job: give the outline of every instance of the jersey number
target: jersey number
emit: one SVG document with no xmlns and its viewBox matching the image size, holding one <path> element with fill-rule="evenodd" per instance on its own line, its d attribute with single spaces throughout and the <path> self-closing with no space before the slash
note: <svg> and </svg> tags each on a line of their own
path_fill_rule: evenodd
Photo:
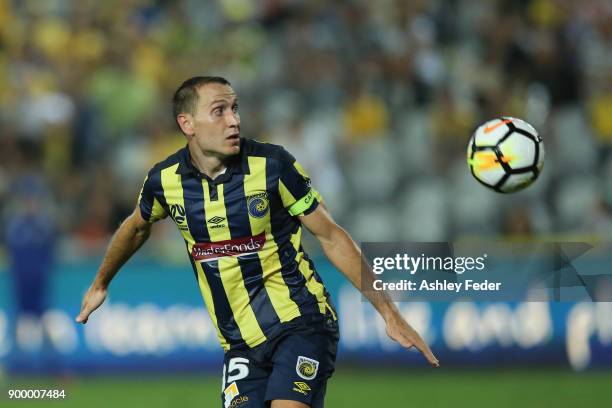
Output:
<svg viewBox="0 0 612 408">
<path fill-rule="evenodd" d="M 246 378 L 249 374 L 249 370 L 248 366 L 249 360 L 245 358 L 239 357 L 235 357 L 230 359 L 227 368 L 225 364 L 223 366 L 223 373 L 222 390 L 225 390 L 227 384 Z M 226 372 L 227 374 L 227 380 L 226 377 Z"/>
</svg>

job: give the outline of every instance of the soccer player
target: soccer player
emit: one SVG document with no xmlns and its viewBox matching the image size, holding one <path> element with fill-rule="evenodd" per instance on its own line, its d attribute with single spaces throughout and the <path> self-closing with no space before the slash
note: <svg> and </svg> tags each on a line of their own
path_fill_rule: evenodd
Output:
<svg viewBox="0 0 612 408">
<path fill-rule="evenodd" d="M 327 257 L 359 290 L 362 284 L 362 266 L 369 268 L 362 257 L 359 248 L 347 233 L 333 221 L 305 172 L 290 154 L 281 147 L 241 138 L 237 96 L 229 82 L 222 77 L 194 77 L 184 82 L 174 94 L 173 112 L 180 129 L 187 139 L 187 146 L 153 167 L 146 178 L 135 210 L 120 226 L 113 237 L 93 283 L 85 295 L 77 322 L 86 323 L 90 314 L 105 301 L 109 284 L 122 265 L 141 247 L 148 237 L 153 223 L 170 215 L 181 232 L 196 279 L 225 353 L 223 369 L 223 407 L 258 407 L 287 408 L 322 407 L 327 382 L 334 370 L 338 337 L 337 316 L 327 291 L 308 256 L 301 246 L 302 225 L 317 237 Z M 434 367 L 439 363 L 428 346 L 404 319 L 386 295 L 369 291 L 365 294 L 385 320 L 388 336 L 406 348 L 417 347 Z"/>
</svg>

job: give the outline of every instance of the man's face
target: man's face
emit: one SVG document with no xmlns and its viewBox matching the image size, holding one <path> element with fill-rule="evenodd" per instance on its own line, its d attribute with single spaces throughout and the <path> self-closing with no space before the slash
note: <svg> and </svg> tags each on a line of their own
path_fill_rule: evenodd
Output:
<svg viewBox="0 0 612 408">
<path fill-rule="evenodd" d="M 205 153 L 225 157 L 240 153 L 240 119 L 238 111 L 237 97 L 234 91 L 230 86 L 216 83 L 211 83 L 198 88 L 199 97 L 194 114 L 184 116 L 189 120 L 191 125 L 186 133 L 190 144 L 193 143 Z"/>
</svg>

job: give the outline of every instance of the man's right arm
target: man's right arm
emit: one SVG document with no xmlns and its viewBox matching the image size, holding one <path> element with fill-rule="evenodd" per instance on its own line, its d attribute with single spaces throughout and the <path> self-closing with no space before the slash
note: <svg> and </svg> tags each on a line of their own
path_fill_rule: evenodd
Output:
<svg viewBox="0 0 612 408">
<path fill-rule="evenodd" d="M 109 284 L 118 271 L 143 244 L 149 237 L 152 224 L 146 221 L 143 217 L 138 206 L 134 211 L 119 227 L 112 238 L 94 281 L 86 293 L 83 300 L 80 313 L 76 318 L 76 322 L 81 323 L 86 323 L 90 314 L 100 306 L 104 301 L 106 297 Z"/>
</svg>

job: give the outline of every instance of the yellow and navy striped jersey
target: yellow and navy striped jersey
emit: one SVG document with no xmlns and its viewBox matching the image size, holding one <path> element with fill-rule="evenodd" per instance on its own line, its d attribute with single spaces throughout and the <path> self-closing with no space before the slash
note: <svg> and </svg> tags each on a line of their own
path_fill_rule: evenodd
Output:
<svg viewBox="0 0 612 408">
<path fill-rule="evenodd" d="M 198 171 L 191 161 L 189 150 L 185 147 L 153 167 L 146 178 L 139 200 L 139 207 L 143 217 L 149 222 L 153 223 L 170 215 L 180 230 L 201 292 L 217 332 L 222 347 L 226 350 L 243 346 L 254 347 L 273 337 L 281 329 L 281 324 L 303 315 L 336 316 L 327 291 L 308 256 L 301 246 L 301 224 L 297 216 L 313 212 L 321 201 L 319 193 L 311 187 L 310 180 L 302 168 L 288 152 L 280 146 L 242 139 L 240 153 L 234 157 L 225 172 L 213 180 Z"/>
</svg>

